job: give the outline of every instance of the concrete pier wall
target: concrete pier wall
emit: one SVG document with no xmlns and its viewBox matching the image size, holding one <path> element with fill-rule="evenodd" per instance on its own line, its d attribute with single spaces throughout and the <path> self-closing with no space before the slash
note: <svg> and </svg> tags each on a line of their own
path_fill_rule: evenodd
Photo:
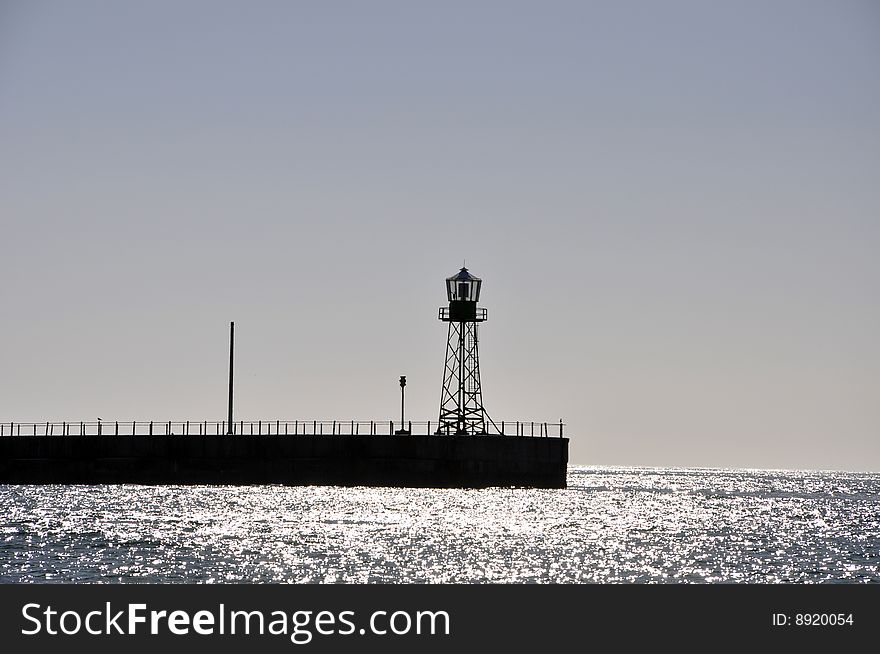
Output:
<svg viewBox="0 0 880 654">
<path fill-rule="evenodd" d="M 0 483 L 9 484 L 258 484 L 438 487 L 518 486 L 544 488 L 565 488 L 569 439 L 506 436 L 370 435 L 341 436 L 337 435 L 194 435 L 112 436 L 9 436 L 0 438 Z"/>
</svg>

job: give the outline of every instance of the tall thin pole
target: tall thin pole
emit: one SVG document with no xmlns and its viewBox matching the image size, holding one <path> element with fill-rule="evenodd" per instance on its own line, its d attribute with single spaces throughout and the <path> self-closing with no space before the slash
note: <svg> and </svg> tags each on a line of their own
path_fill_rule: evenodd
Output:
<svg viewBox="0 0 880 654">
<path fill-rule="evenodd" d="M 234 346 L 234 322 L 230 322 L 230 346 L 229 369 L 228 407 L 228 427 L 227 434 L 234 434 L 233 427 L 233 378 Z"/>
<path fill-rule="evenodd" d="M 406 376 L 400 376 L 399 383 L 400 381 L 401 395 L 401 433 L 405 432 L 405 424 L 404 419 L 405 415 L 404 408 L 404 390 L 406 383 Z"/>
</svg>

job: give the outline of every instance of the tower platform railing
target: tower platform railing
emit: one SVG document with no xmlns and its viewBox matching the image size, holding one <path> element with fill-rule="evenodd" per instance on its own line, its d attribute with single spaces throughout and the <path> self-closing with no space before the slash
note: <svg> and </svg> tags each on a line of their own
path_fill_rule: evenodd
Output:
<svg viewBox="0 0 880 654">
<path fill-rule="evenodd" d="M 183 421 L 112 421 L 8 422 L 0 423 L 0 437 L 17 436 L 48 437 L 79 436 L 118 436 L 199 435 L 276 436 L 317 435 L 352 436 L 365 435 L 437 435 L 438 421 L 407 421 L 404 427 L 398 420 L 270 420 L 247 420 L 233 421 L 231 431 L 226 421 L 187 420 Z M 519 420 L 515 421 L 502 421 L 491 426 L 491 431 L 477 436 L 555 437 L 563 438 L 565 424 L 561 421 L 556 422 Z"/>
<path fill-rule="evenodd" d="M 487 308 L 475 307 L 475 315 L 474 322 L 482 322 L 487 320 Z M 448 323 L 451 319 L 450 314 L 450 307 L 444 306 L 439 308 L 438 313 L 438 318 Z"/>
</svg>

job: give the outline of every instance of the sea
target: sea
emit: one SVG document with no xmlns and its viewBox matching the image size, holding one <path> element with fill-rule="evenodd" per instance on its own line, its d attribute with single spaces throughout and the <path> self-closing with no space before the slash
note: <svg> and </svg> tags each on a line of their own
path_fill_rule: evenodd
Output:
<svg viewBox="0 0 880 654">
<path fill-rule="evenodd" d="M 0 485 L 0 583 L 777 583 L 880 583 L 880 473 L 570 466 L 565 490 L 497 488 L 475 490 L 398 488 L 254 486 Z"/>
</svg>

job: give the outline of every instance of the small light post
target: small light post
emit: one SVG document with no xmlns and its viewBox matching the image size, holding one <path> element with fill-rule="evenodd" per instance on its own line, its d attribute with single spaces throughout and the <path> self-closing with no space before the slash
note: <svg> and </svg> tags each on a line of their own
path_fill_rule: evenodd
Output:
<svg viewBox="0 0 880 654">
<path fill-rule="evenodd" d="M 399 381 L 400 386 L 401 390 L 401 427 L 399 431 L 396 432 L 399 434 L 409 434 L 405 427 L 405 396 L 406 376 L 400 376 Z"/>
</svg>

